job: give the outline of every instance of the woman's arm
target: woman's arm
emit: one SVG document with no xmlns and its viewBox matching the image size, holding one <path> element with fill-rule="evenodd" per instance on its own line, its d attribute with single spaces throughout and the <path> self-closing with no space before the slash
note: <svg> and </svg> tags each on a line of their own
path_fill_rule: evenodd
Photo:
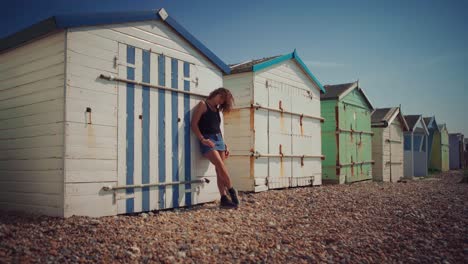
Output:
<svg viewBox="0 0 468 264">
<path fill-rule="evenodd" d="M 214 147 L 214 143 L 210 140 L 209 139 L 205 139 L 199 129 L 198 124 L 202 114 L 207 111 L 207 107 L 203 101 L 200 101 L 194 109 L 194 111 L 191 122 L 191 126 L 192 130 L 196 136 L 202 143 L 211 147 Z"/>
</svg>

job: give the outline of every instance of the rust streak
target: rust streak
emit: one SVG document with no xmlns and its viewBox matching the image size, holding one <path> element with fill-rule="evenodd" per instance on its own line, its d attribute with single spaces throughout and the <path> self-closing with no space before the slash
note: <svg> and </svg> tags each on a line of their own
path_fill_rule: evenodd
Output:
<svg viewBox="0 0 468 264">
<path fill-rule="evenodd" d="M 251 156 L 250 159 L 250 178 L 253 179 L 254 179 L 254 167 L 255 157 Z"/>
</svg>

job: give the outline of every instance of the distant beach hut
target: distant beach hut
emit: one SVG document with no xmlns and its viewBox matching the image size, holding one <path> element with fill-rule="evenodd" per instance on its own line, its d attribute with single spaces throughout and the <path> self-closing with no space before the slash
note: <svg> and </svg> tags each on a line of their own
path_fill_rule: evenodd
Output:
<svg viewBox="0 0 468 264">
<path fill-rule="evenodd" d="M 429 171 L 431 171 L 431 159 L 433 151 L 432 148 L 434 144 L 434 136 L 438 130 L 439 129 L 438 126 L 437 122 L 434 116 L 430 117 L 424 117 L 423 119 L 427 128 L 429 132 L 428 143 L 428 161 Z"/>
<path fill-rule="evenodd" d="M 349 83 L 334 85 L 325 85 L 326 93 L 321 95 L 321 107 L 322 117 L 326 119 L 322 129 L 322 153 L 327 157 L 323 162 L 323 181 L 330 183 L 338 183 L 340 184 L 372 179 L 372 139 L 373 133 L 371 130 L 371 114 L 374 109 L 364 92 L 359 86 L 358 82 Z"/>
<path fill-rule="evenodd" d="M 450 151 L 449 156 L 450 159 L 449 164 L 450 169 L 459 169 L 464 168 L 464 148 L 463 144 L 464 140 L 464 135 L 460 133 L 452 133 L 450 134 L 449 135 L 449 147 Z"/>
<path fill-rule="evenodd" d="M 321 158 L 322 160 L 320 133 L 323 119 L 320 115 L 320 96 L 324 89 L 295 51 L 285 55 L 253 60 L 237 64 L 231 65 L 231 74 L 224 77 L 224 86 L 233 93 L 236 102 L 234 111 L 225 114 L 224 124 L 225 128 L 225 138 L 231 152 L 231 157 L 226 161 L 234 186 L 243 191 L 264 191 L 270 189 L 321 184 Z"/>
<path fill-rule="evenodd" d="M 427 156 L 428 154 L 427 149 L 429 132 L 425 124 L 421 115 L 405 115 L 404 117 L 408 126 L 408 131 L 404 132 L 404 177 L 419 177 L 428 175 Z"/>
<path fill-rule="evenodd" d="M 374 181 L 396 182 L 400 180 L 404 173 L 404 160 L 403 147 L 404 139 L 403 132 L 409 129 L 405 119 L 402 115 L 399 107 L 394 107 L 390 108 L 383 108 L 377 109 L 372 113 L 371 120 L 372 130 L 374 133 L 372 140 L 372 157 L 374 161 L 372 171 Z"/>
</svg>

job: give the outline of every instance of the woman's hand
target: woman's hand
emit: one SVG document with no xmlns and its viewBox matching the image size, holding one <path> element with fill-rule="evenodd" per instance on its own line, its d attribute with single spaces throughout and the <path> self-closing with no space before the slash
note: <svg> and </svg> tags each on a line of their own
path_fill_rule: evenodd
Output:
<svg viewBox="0 0 468 264">
<path fill-rule="evenodd" d="M 214 142 L 209 139 L 203 138 L 202 140 L 201 138 L 201 143 L 211 148 L 213 148 L 215 146 Z"/>
<path fill-rule="evenodd" d="M 226 145 L 225 143 L 225 158 L 227 159 L 229 157 L 230 153 L 228 147 L 227 143 Z"/>
</svg>

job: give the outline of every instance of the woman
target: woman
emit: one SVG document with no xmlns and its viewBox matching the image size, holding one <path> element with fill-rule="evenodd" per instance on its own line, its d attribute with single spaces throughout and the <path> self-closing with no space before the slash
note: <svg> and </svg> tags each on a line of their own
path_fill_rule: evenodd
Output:
<svg viewBox="0 0 468 264">
<path fill-rule="evenodd" d="M 233 208 L 239 206 L 239 201 L 236 190 L 232 186 L 224 161 L 229 156 L 229 152 L 223 140 L 220 127 L 221 119 L 220 112 L 227 112 L 231 110 L 234 100 L 230 91 L 224 88 L 218 88 L 210 93 L 208 97 L 205 101 L 200 101 L 194 110 L 191 125 L 193 131 L 197 137 L 200 143 L 200 149 L 202 153 L 216 168 L 218 188 L 221 196 L 220 207 Z M 231 197 L 228 198 L 227 194 Z"/>
</svg>

